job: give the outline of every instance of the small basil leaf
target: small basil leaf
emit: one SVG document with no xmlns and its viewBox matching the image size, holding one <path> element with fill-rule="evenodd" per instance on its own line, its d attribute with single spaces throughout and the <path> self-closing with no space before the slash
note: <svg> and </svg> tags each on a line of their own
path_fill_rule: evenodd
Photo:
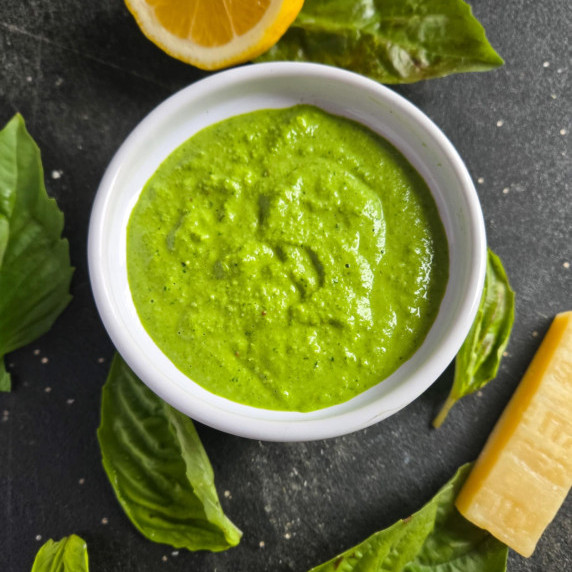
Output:
<svg viewBox="0 0 572 572">
<path fill-rule="evenodd" d="M 302 10 L 287 32 L 276 45 L 260 57 L 258 61 L 292 60 L 316 62 L 346 68 L 386 84 L 407 83 L 467 71 L 485 71 L 502 65 L 503 61 L 488 42 L 483 27 L 473 15 L 470 6 L 461 0 L 306 0 Z"/>
<path fill-rule="evenodd" d="M 87 545 L 83 539 L 75 535 L 71 535 L 58 541 L 49 540 L 41 547 L 36 556 L 31 572 L 89 572 Z"/>
<path fill-rule="evenodd" d="M 55 320 L 71 300 L 69 288 L 73 270 L 70 264 L 68 241 L 61 238 L 64 221 L 62 213 L 54 200 L 48 197 L 44 184 L 40 152 L 34 141 L 26 129 L 24 119 L 17 114 L 0 132 L 0 363 L 7 353 L 30 343 L 49 330 Z M 0 390 L 10 390 L 10 377 L 2 363 L 0 367 Z"/>
<path fill-rule="evenodd" d="M 443 422 L 452 406 L 461 398 L 478 390 L 496 376 L 505 349 L 509 340 L 514 320 L 515 294 L 511 288 L 505 271 L 499 258 L 489 248 L 484 289 L 477 314 L 469 333 L 456 357 L 454 382 L 449 395 L 443 407 L 432 424 L 438 428 Z"/>
<path fill-rule="evenodd" d="M 468 464 L 460 468 L 452 479 L 419 511 L 407 519 L 401 520 L 387 529 L 376 533 L 363 542 L 318 567 L 313 568 L 310 572 L 379 572 L 383 570 L 394 572 L 502 572 L 506 571 L 508 548 L 487 532 L 473 525 L 458 512 L 454 505 L 454 501 L 472 466 Z"/>
<path fill-rule="evenodd" d="M 0 359 L 0 390 L 5 392 L 11 390 L 11 380 L 10 376 L 5 368 L 4 360 Z"/>
<path fill-rule="evenodd" d="M 105 470 L 123 509 L 136 528 L 150 540 L 190 550 L 222 551 L 239 543 L 242 534 L 223 513 L 215 488 L 213 470 L 192 421 L 159 398 L 144 385 L 117 353 L 114 359 L 102 395 L 101 423 L 97 433 Z"/>
</svg>

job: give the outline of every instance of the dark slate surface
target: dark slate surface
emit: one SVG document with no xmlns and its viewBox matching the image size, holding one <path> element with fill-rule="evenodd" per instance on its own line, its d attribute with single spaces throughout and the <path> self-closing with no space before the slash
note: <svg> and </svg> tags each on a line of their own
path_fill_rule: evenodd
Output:
<svg viewBox="0 0 572 572">
<path fill-rule="evenodd" d="M 147 541 L 130 525 L 115 499 L 101 467 L 96 437 L 100 391 L 114 350 L 96 314 L 89 286 L 86 259 L 86 236 L 91 203 L 105 167 L 126 135 L 150 110 L 169 95 L 206 74 L 167 57 L 142 36 L 120 0 L 81 2 L 77 0 L 0 1 L 0 124 L 4 124 L 18 110 L 42 149 L 48 189 L 63 209 L 76 272 L 73 282 L 74 300 L 47 336 L 7 358 L 16 383 L 13 393 L 0 395 L 0 571 L 28 571 L 42 541 L 78 532 L 88 542 L 93 571 L 304 571 L 422 506 L 463 462 L 474 459 L 518 382 L 555 313 L 572 308 L 571 75 L 572 9 L 563 0 L 475 0 L 473 8 L 507 65 L 491 73 L 462 75 L 396 88 L 437 122 L 457 147 L 475 180 L 485 215 L 490 246 L 502 257 L 517 294 L 517 316 L 513 336 L 497 380 L 483 391 L 458 404 L 440 431 L 429 427 L 452 381 L 452 367 L 419 399 L 388 420 L 351 436 L 304 444 L 265 443 L 233 437 L 202 426 L 198 427 L 213 464 L 223 507 L 244 532 L 242 545 L 223 554 L 172 552 L 172 548 Z M 529 560 L 510 553 L 509 571 L 546 572 L 572 570 L 572 503 L 569 497 Z"/>
</svg>

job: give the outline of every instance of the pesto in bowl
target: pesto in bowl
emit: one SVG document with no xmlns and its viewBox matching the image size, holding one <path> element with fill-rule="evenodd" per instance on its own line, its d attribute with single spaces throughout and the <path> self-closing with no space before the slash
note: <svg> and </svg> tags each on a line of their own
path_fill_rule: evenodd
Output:
<svg viewBox="0 0 572 572">
<path fill-rule="evenodd" d="M 181 372 L 212 393 L 242 404 L 270 410 L 309 412 L 346 402 L 389 376 L 418 350 L 437 316 L 449 276 L 449 255 L 446 235 L 435 201 L 423 178 L 391 143 L 361 124 L 306 104 L 282 109 L 266 109 L 232 117 L 201 130 L 171 153 L 147 182 L 131 214 L 127 230 L 127 268 L 130 291 L 141 322 L 152 339 Z"/>
</svg>

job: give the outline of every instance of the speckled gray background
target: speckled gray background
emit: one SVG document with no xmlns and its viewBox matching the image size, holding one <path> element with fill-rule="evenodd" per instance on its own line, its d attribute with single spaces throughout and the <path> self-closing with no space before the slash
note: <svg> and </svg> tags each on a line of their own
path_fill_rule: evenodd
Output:
<svg viewBox="0 0 572 572">
<path fill-rule="evenodd" d="M 463 462 L 474 459 L 518 382 L 555 313 L 572 308 L 571 80 L 572 9 L 568 0 L 475 0 L 472 7 L 507 65 L 494 72 L 453 76 L 396 89 L 432 117 L 456 146 L 474 177 L 484 210 L 490 246 L 502 257 L 517 295 L 517 315 L 513 335 L 497 381 L 458 404 L 439 432 L 429 426 L 452 382 L 452 367 L 418 400 L 388 420 L 351 436 L 304 444 L 263 443 L 229 436 L 202 426 L 198 429 L 213 463 L 221 501 L 229 517 L 245 531 L 241 546 L 221 554 L 179 552 L 147 541 L 130 525 L 115 499 L 101 467 L 96 439 L 100 393 L 113 349 L 97 315 L 90 292 L 86 262 L 86 237 L 91 204 L 105 166 L 128 133 L 150 110 L 169 95 L 206 74 L 167 57 L 143 37 L 120 0 L 0 0 L 0 125 L 19 110 L 42 150 L 48 189 L 65 213 L 72 260 L 77 269 L 73 282 L 74 300 L 47 337 L 7 358 L 16 383 L 13 393 L 0 396 L 0 572 L 28 571 L 43 540 L 78 533 L 87 540 L 93 572 L 195 571 L 242 572 L 306 570 L 421 507 Z M 563 572 L 572 569 L 572 501 L 568 499 L 529 560 L 510 553 L 509 571 Z"/>
</svg>

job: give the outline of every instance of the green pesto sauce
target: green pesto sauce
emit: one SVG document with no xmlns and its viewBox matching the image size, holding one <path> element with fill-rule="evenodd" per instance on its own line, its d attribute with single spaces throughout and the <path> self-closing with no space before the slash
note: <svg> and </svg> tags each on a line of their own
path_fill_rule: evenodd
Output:
<svg viewBox="0 0 572 572">
<path fill-rule="evenodd" d="M 130 217 L 127 233 L 128 280 L 138 315 L 151 338 L 183 373 L 211 392 L 237 402 L 273 410 L 312 411 L 346 401 L 386 378 L 411 356 L 422 343 L 437 314 L 448 281 L 448 245 L 434 200 L 421 176 L 390 143 L 359 124 L 307 105 L 285 109 L 258 111 L 228 119 L 200 131 L 172 153 L 148 181 Z"/>
</svg>

